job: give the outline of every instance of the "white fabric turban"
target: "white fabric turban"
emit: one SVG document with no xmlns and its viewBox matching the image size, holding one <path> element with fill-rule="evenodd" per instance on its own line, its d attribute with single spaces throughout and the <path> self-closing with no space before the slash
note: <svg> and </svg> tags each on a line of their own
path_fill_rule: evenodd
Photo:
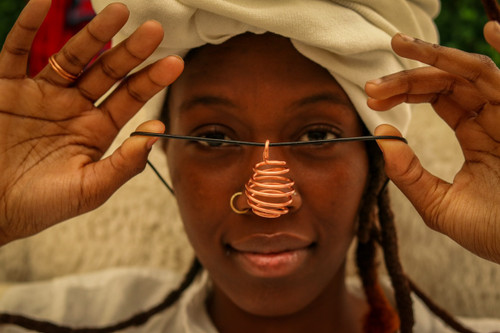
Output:
<svg viewBox="0 0 500 333">
<path fill-rule="evenodd" d="M 303 55 L 327 69 L 345 90 L 367 127 L 371 132 L 382 123 L 392 124 L 404 133 L 409 125 L 410 109 L 409 105 L 401 105 L 387 112 L 374 112 L 367 107 L 364 86 L 366 81 L 388 74 L 417 66 L 414 62 L 400 58 L 393 53 L 390 46 L 390 38 L 399 31 L 409 35 L 432 42 L 437 42 L 437 32 L 432 19 L 439 13 L 439 0 L 229 0 L 119 0 L 128 6 L 131 13 L 130 19 L 113 42 L 118 42 L 129 35 L 146 20 L 155 19 L 163 25 L 165 32 L 165 37 L 160 47 L 149 60 L 153 61 L 171 54 L 183 56 L 191 49 L 206 44 L 220 44 L 232 37 L 247 32 L 258 33 L 271 32 L 289 38 L 297 50 Z M 95 9 L 97 13 L 114 0 L 92 0 Z"/>
</svg>

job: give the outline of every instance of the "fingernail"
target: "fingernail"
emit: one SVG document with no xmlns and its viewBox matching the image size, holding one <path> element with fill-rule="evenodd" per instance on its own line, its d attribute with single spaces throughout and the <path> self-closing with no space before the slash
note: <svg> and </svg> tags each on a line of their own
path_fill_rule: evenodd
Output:
<svg viewBox="0 0 500 333">
<path fill-rule="evenodd" d="M 178 59 L 183 62 L 184 62 L 183 58 L 181 56 L 174 54 L 172 54 L 167 57 L 174 57 Z"/>
<path fill-rule="evenodd" d="M 414 42 L 415 40 L 416 39 L 412 37 L 402 33 L 399 33 L 399 35 L 403 41 L 410 42 Z"/>
<path fill-rule="evenodd" d="M 377 78 L 377 79 L 370 80 L 365 83 L 370 84 L 378 85 L 381 84 L 383 80 L 381 78 Z"/>
</svg>

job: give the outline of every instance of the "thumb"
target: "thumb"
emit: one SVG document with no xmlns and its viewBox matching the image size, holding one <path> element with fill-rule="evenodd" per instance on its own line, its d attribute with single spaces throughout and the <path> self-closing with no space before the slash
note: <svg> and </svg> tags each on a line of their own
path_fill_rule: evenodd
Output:
<svg viewBox="0 0 500 333">
<path fill-rule="evenodd" d="M 384 156 L 386 174 L 410 201 L 422 217 L 428 226 L 441 232 L 441 228 L 437 224 L 437 216 L 433 216 L 439 211 L 438 207 L 443 199 L 449 184 L 436 177 L 423 168 L 418 158 L 410 147 L 404 142 L 397 140 L 376 140 Z M 400 132 L 395 128 L 389 125 L 380 125 L 375 130 L 375 135 L 379 135 L 402 136 Z"/>
<path fill-rule="evenodd" d="M 128 137 L 111 155 L 95 164 L 95 168 L 92 171 L 95 177 L 86 177 L 93 183 L 87 183 L 85 187 L 91 192 L 89 197 L 100 197 L 100 201 L 104 201 L 112 195 L 117 189 L 134 176 L 143 171 L 146 165 L 147 159 L 153 145 L 159 139 L 154 137 L 138 136 Z M 140 131 L 158 133 L 164 133 L 165 127 L 163 123 L 157 120 L 151 120 L 140 125 L 136 131 Z"/>
<path fill-rule="evenodd" d="M 483 31 L 484 35 L 484 36 L 488 43 L 498 52 L 500 52 L 500 24 L 496 21 L 490 21 L 485 24 Z"/>
</svg>

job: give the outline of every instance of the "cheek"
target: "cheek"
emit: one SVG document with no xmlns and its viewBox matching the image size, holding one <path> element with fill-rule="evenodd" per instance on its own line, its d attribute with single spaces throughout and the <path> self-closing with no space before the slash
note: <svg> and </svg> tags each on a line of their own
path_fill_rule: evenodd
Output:
<svg viewBox="0 0 500 333">
<path fill-rule="evenodd" d="M 324 164 L 320 162 L 309 164 L 309 172 L 304 172 L 297 185 L 298 190 L 303 193 L 304 208 L 309 209 L 308 214 L 315 216 L 317 220 L 323 221 L 322 225 L 324 228 L 333 229 L 337 232 L 342 228 L 352 232 L 358 215 L 359 207 L 367 183 L 368 167 L 368 158 L 363 144 L 351 147 L 349 150 L 350 154 L 339 154 L 339 158 Z"/>
<path fill-rule="evenodd" d="M 239 163 L 231 163 L 224 158 L 216 159 L 210 162 L 199 157 L 188 149 L 179 148 L 174 148 L 167 150 L 170 174 L 175 194 L 188 237 L 192 240 L 193 245 L 196 249 L 198 243 L 206 242 L 207 238 L 213 241 L 213 237 L 217 237 L 221 226 L 232 214 L 229 203 L 232 194 L 240 190 L 246 181 L 244 171 L 240 169 Z"/>
</svg>

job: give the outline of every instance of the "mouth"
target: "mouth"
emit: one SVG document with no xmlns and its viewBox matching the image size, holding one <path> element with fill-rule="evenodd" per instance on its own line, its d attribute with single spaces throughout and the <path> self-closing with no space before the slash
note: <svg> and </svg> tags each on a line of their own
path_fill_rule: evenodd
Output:
<svg viewBox="0 0 500 333">
<path fill-rule="evenodd" d="M 228 255 L 232 257 L 240 268 L 249 274 L 256 277 L 269 278 L 283 277 L 291 274 L 299 269 L 306 263 L 316 245 L 314 242 L 298 235 L 283 233 L 278 233 L 274 234 L 254 234 L 243 238 L 226 245 Z"/>
</svg>

